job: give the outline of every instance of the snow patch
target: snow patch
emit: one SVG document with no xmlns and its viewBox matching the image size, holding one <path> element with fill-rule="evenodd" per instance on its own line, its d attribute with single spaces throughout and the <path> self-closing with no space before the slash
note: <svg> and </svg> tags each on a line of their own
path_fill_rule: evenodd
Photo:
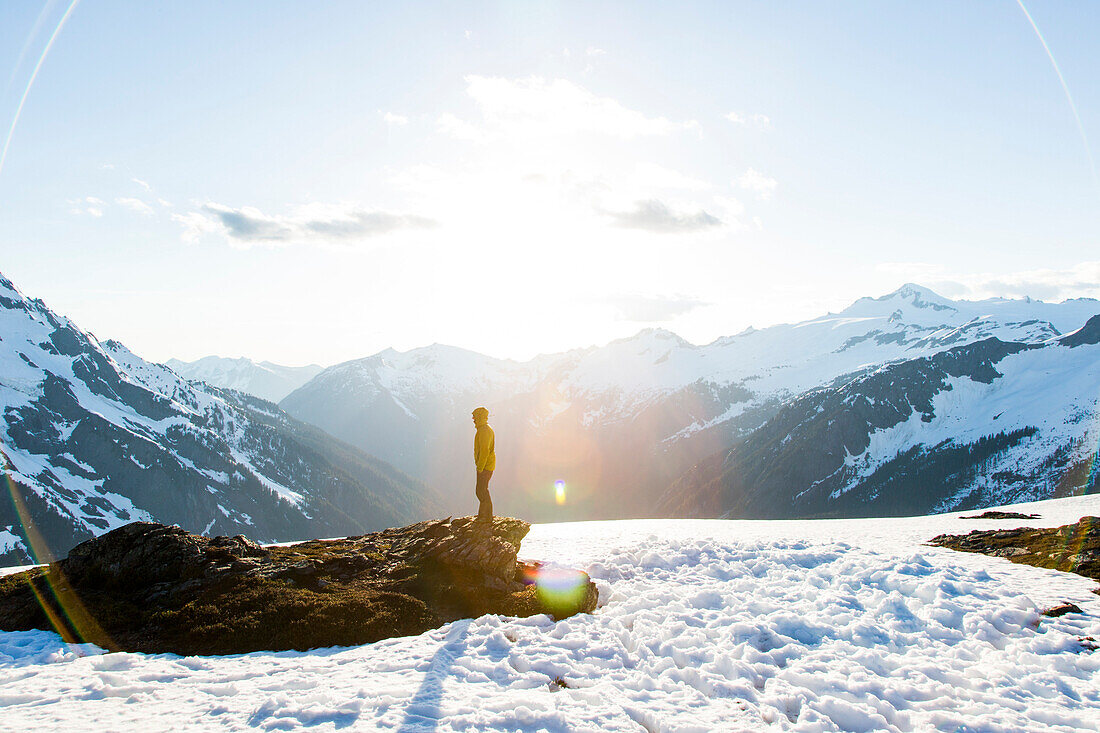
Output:
<svg viewBox="0 0 1100 733">
<path fill-rule="evenodd" d="M 10 527 L 0 530 L 0 555 L 16 550 L 21 550 L 25 552 L 27 549 L 22 539 L 11 530 L 14 528 Z"/>
</svg>

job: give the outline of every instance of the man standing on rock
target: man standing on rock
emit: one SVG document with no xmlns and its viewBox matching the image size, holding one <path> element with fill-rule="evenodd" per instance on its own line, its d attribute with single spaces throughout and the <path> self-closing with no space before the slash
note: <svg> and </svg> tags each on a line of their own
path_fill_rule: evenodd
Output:
<svg viewBox="0 0 1100 733">
<path fill-rule="evenodd" d="M 488 485 L 495 468 L 495 438 L 493 430 L 488 424 L 489 411 L 484 407 L 478 407 L 471 413 L 476 430 L 474 440 L 474 456 L 476 472 L 476 485 L 475 494 L 479 502 L 478 521 L 491 522 L 493 517 L 493 510 Z"/>
</svg>

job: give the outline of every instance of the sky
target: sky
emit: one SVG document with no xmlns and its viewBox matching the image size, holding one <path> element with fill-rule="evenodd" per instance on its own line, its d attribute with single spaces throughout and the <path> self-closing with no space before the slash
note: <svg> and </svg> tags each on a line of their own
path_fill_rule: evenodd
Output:
<svg viewBox="0 0 1100 733">
<path fill-rule="evenodd" d="M 0 2 L 0 273 L 102 339 L 116 338 L 147 359 L 241 356 L 287 364 L 329 363 L 441 342 L 511 359 L 607 342 L 649 327 L 667 328 L 698 344 L 751 327 L 807 319 L 915 281 L 949 297 L 1100 297 L 1100 188 L 1091 146 L 1100 144 L 1100 4 L 1068 2 L 698 2 L 132 3 Z"/>
</svg>

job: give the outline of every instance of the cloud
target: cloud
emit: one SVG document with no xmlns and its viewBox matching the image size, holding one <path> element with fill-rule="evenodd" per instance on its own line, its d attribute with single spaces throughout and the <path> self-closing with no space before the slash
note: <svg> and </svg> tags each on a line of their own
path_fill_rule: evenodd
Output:
<svg viewBox="0 0 1100 733">
<path fill-rule="evenodd" d="M 184 238 L 192 240 L 205 233 L 220 231 L 235 243 L 243 245 L 347 241 L 368 238 L 402 230 L 431 228 L 437 225 L 436 221 L 422 216 L 367 210 L 356 207 L 315 204 L 298 208 L 292 215 L 284 216 L 269 215 L 254 207 L 235 208 L 212 202 L 202 206 L 202 211 L 172 217 L 185 226 Z"/>
<path fill-rule="evenodd" d="M 477 105 L 482 117 L 481 122 L 476 124 L 446 112 L 437 119 L 437 127 L 441 132 L 463 140 L 482 141 L 501 136 L 521 139 L 582 134 L 595 134 L 626 138 L 666 135 L 679 131 L 700 129 L 696 121 L 672 121 L 663 117 L 652 117 L 628 108 L 611 98 L 598 96 L 584 88 L 564 79 L 547 79 L 535 76 L 522 79 L 509 79 L 493 77 L 466 76 L 467 94 Z"/>
<path fill-rule="evenodd" d="M 146 191 L 150 191 L 151 187 L 149 183 L 141 179 L 132 176 L 131 181 L 145 189 Z"/>
<path fill-rule="evenodd" d="M 663 322 L 671 320 L 710 303 L 696 299 L 678 295 L 672 296 L 621 295 L 604 298 L 599 301 L 612 306 L 616 309 L 618 319 L 635 322 Z"/>
<path fill-rule="evenodd" d="M 154 212 L 151 206 L 139 199 L 131 197 L 121 197 L 114 199 L 116 203 L 135 212 L 145 215 L 152 215 Z"/>
<path fill-rule="evenodd" d="M 701 209 L 693 213 L 675 212 L 659 199 L 636 201 L 634 209 L 627 211 L 607 211 L 603 212 L 613 220 L 615 226 L 634 229 L 639 229 L 657 233 L 683 233 L 702 230 L 720 226 L 724 223 L 716 217 Z"/>
<path fill-rule="evenodd" d="M 756 113 L 730 112 L 723 117 L 733 123 L 743 127 L 752 127 L 758 129 L 769 129 L 771 126 L 771 120 L 767 115 Z"/>
<path fill-rule="evenodd" d="M 294 233 L 293 228 L 253 207 L 244 207 L 235 209 L 216 203 L 205 204 L 203 210 L 217 219 L 224 228 L 228 236 L 234 239 L 251 242 L 262 241 L 274 242 L 289 241 Z"/>
<path fill-rule="evenodd" d="M 597 47 L 591 46 L 586 47 L 586 55 L 590 57 L 594 57 L 606 55 L 607 52 L 603 49 Z"/>
<path fill-rule="evenodd" d="M 171 219 L 184 227 L 180 238 L 187 242 L 197 242 L 202 236 L 220 231 L 220 226 L 212 219 L 198 212 L 190 212 L 182 214 L 172 214 Z"/>
<path fill-rule="evenodd" d="M 436 226 L 436 222 L 426 217 L 377 211 L 357 211 L 332 217 L 307 220 L 301 223 L 302 227 L 309 232 L 333 239 L 339 239 L 375 236 L 403 229 L 424 229 Z"/>
<path fill-rule="evenodd" d="M 383 119 L 386 124 L 392 126 L 403 126 L 408 124 L 408 117 L 403 115 L 392 113 L 394 112 L 386 111 L 383 114 Z"/>
<path fill-rule="evenodd" d="M 962 274 L 952 273 L 940 265 L 918 262 L 890 262 L 877 265 L 880 271 L 896 274 L 904 280 L 919 282 L 946 297 L 957 299 L 979 300 L 996 297 L 1013 298 L 1029 297 L 1045 301 L 1058 302 L 1073 298 L 1100 298 L 1100 261 L 1086 261 L 1064 269 L 1051 269 L 1045 268 L 1005 273 L 980 273 Z"/>
<path fill-rule="evenodd" d="M 103 215 L 106 202 L 94 196 L 89 196 L 82 199 L 72 199 L 67 201 L 73 208 L 70 209 L 71 213 L 77 215 L 89 215 L 99 219 Z"/>
<path fill-rule="evenodd" d="M 773 178 L 766 176 L 750 168 L 735 181 L 736 185 L 743 189 L 749 190 L 755 192 L 760 199 L 764 200 L 769 199 L 777 187 L 777 181 Z"/>
</svg>

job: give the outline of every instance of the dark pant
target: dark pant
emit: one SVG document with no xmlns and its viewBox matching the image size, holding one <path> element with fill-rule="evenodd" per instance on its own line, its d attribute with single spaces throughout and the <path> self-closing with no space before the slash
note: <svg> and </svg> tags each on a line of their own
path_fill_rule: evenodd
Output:
<svg viewBox="0 0 1100 733">
<path fill-rule="evenodd" d="M 493 473 L 493 470 L 477 471 L 475 495 L 479 501 L 478 519 L 491 520 L 493 516 L 493 510 L 491 497 L 488 489 L 488 485 Z"/>
</svg>

